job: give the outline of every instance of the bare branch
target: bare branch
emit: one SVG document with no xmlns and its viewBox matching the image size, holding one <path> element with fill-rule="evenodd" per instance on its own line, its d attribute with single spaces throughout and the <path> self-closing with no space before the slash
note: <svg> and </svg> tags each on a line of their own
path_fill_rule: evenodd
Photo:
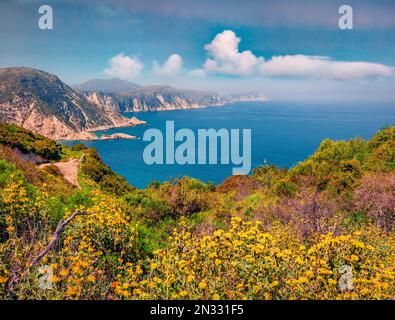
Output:
<svg viewBox="0 0 395 320">
<path fill-rule="evenodd" d="M 43 251 L 33 260 L 31 268 L 35 267 L 42 259 L 52 248 L 55 244 L 58 239 L 59 239 L 60 235 L 63 230 L 76 216 L 81 215 L 87 215 L 91 214 L 91 213 L 83 211 L 75 211 L 71 216 L 64 220 L 61 220 L 58 225 L 53 235 L 52 236 L 51 240 Z"/>
</svg>

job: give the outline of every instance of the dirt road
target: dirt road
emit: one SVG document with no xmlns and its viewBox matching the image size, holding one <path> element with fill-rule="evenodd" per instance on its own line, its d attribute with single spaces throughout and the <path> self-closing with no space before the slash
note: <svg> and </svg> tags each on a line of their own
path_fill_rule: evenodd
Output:
<svg viewBox="0 0 395 320">
<path fill-rule="evenodd" d="M 53 165 L 57 167 L 65 179 L 66 180 L 73 185 L 80 188 L 78 181 L 77 174 L 78 176 L 78 169 L 80 161 L 79 160 L 74 158 L 67 161 L 51 163 L 52 164 L 43 164 L 38 167 L 42 168 L 46 166 Z"/>
</svg>

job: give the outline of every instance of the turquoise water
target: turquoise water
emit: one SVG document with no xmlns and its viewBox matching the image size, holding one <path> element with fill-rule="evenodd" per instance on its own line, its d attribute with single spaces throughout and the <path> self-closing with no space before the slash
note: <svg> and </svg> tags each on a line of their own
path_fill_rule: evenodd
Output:
<svg viewBox="0 0 395 320">
<path fill-rule="evenodd" d="M 232 165 L 146 165 L 143 159 L 143 150 L 149 143 L 142 140 L 143 132 L 149 128 L 156 128 L 165 133 L 165 121 L 175 121 L 175 129 L 187 128 L 197 133 L 197 129 L 220 128 L 237 129 L 252 129 L 252 167 L 259 166 L 266 161 L 270 164 L 275 164 L 281 167 L 290 167 L 312 154 L 322 140 L 328 137 L 335 140 L 353 138 L 358 136 L 368 139 L 378 130 L 385 125 L 392 125 L 395 121 L 395 104 L 389 105 L 344 105 L 260 102 L 244 102 L 231 104 L 220 108 L 216 107 L 203 109 L 126 114 L 147 121 L 149 125 L 109 130 L 105 133 L 121 132 L 138 136 L 139 140 L 116 140 L 83 142 L 88 146 L 95 147 L 99 152 L 102 158 L 113 170 L 122 175 L 133 185 L 139 188 L 143 188 L 153 180 L 162 181 L 186 175 L 200 179 L 206 182 L 211 181 L 217 184 L 232 174 Z"/>
</svg>

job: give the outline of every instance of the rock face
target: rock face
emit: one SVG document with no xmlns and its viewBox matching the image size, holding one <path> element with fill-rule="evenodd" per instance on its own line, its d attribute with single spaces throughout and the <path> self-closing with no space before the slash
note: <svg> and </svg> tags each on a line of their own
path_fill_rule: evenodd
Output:
<svg viewBox="0 0 395 320">
<path fill-rule="evenodd" d="M 96 104 L 105 104 L 121 112 L 133 112 L 156 111 L 201 108 L 209 106 L 222 106 L 227 102 L 215 93 L 200 92 L 189 90 L 181 90 L 168 86 L 148 86 L 121 93 L 115 92 L 84 91 L 80 93 L 89 101 Z"/>
<path fill-rule="evenodd" d="M 101 135 L 101 140 L 110 140 L 121 139 L 132 140 L 137 139 L 137 136 L 125 134 L 123 133 L 115 133 L 110 135 L 104 134 Z"/>
<path fill-rule="evenodd" d="M 252 93 L 223 97 L 213 92 L 205 92 L 190 90 L 177 89 L 170 86 L 143 86 L 118 79 L 101 80 L 95 79 L 72 87 L 77 90 L 89 101 L 99 106 L 104 105 L 112 109 L 121 112 L 133 112 L 156 111 L 201 108 L 211 106 L 222 106 L 228 103 L 240 101 L 264 101 L 268 100 L 265 96 L 259 93 Z"/>
<path fill-rule="evenodd" d="M 102 100 L 97 96 L 99 103 L 92 103 L 85 97 L 62 82 L 57 76 L 38 70 L 27 68 L 0 68 L 0 122 L 13 123 L 55 140 L 97 139 L 91 131 L 102 130 L 110 128 L 142 124 L 135 118 L 129 119 L 121 115 L 118 108 L 115 107 L 109 98 Z"/>
</svg>

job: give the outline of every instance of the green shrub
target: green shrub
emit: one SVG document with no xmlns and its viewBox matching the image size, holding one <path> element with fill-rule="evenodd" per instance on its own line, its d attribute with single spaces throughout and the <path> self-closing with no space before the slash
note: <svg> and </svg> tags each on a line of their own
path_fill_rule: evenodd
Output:
<svg viewBox="0 0 395 320">
<path fill-rule="evenodd" d="M 80 167 L 81 173 L 86 177 L 92 180 L 99 185 L 102 190 L 113 194 L 122 195 L 135 189 L 128 184 L 125 178 L 115 173 L 106 165 L 102 161 L 95 148 L 91 148 L 85 151 L 83 160 Z"/>
<path fill-rule="evenodd" d="M 58 160 L 62 157 L 60 155 L 62 147 L 54 141 L 32 132 L 14 125 L 10 124 L 0 124 L 0 144 L 6 145 L 14 148 L 18 148 L 21 152 L 25 153 L 29 153 L 31 152 L 37 155 L 41 156 L 47 160 Z"/>
<path fill-rule="evenodd" d="M 71 148 L 72 151 L 83 151 L 87 149 L 87 147 L 81 143 L 78 143 L 73 146 Z"/>
</svg>

